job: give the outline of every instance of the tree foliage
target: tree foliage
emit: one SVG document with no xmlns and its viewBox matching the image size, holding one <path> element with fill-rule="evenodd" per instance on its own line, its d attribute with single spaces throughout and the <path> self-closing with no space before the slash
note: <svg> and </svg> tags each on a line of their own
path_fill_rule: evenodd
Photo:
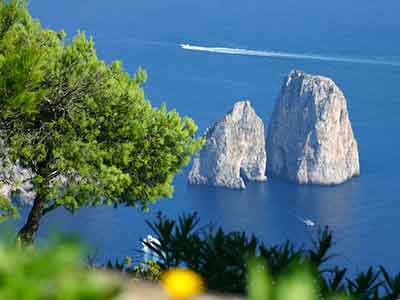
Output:
<svg viewBox="0 0 400 300">
<path fill-rule="evenodd" d="M 123 68 L 120 61 L 107 64 L 97 57 L 93 41 L 80 32 L 71 40 L 67 40 L 64 33 L 42 28 L 38 20 L 32 19 L 23 1 L 16 0 L 8 1 L 0 0 L 0 131 L 11 161 L 32 170 L 36 200 L 28 222 L 37 223 L 36 219 L 57 207 L 62 206 L 73 212 L 81 206 L 122 205 L 147 207 L 149 202 L 172 195 L 173 189 L 171 183 L 175 174 L 189 162 L 190 158 L 201 146 L 202 140 L 195 138 L 196 125 L 190 118 L 182 118 L 175 110 L 168 111 L 164 105 L 159 109 L 153 107 L 145 97 L 142 87 L 147 75 L 141 68 L 131 77 Z"/>
</svg>

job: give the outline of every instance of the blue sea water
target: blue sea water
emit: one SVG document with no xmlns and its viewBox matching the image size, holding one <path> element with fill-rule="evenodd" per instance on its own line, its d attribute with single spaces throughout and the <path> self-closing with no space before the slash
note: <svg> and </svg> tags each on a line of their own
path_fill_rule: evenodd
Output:
<svg viewBox="0 0 400 300">
<path fill-rule="evenodd" d="M 400 172 L 400 91 L 399 87 L 400 77 L 400 4 L 398 0 L 373 1 L 347 0 L 326 1 L 306 0 L 252 1 L 204 0 L 148 0 L 144 1 L 126 0 L 73 0 L 63 1 L 37 0 L 30 3 L 32 13 L 47 27 L 73 34 L 79 29 L 94 37 L 99 56 L 107 61 L 121 59 L 128 71 L 132 73 L 141 65 L 148 71 L 149 79 L 145 86 L 147 97 L 157 106 L 164 102 L 184 115 L 190 115 L 198 124 L 201 132 L 225 114 L 238 99 L 250 99 L 257 112 L 268 125 L 274 103 L 284 76 L 293 68 L 332 77 L 346 94 L 350 115 L 360 151 L 362 175 L 344 184 L 335 187 L 299 186 L 273 178 L 266 183 L 249 185 L 245 191 L 233 191 L 217 188 L 187 186 L 185 178 L 187 170 L 175 178 L 175 192 L 173 198 L 160 201 L 146 214 L 131 208 L 108 208 L 82 209 L 73 216 L 60 209 L 44 218 L 39 237 L 44 239 L 55 230 L 78 233 L 96 251 L 98 262 L 108 258 L 132 255 L 140 246 L 139 239 L 150 233 L 145 225 L 145 219 L 153 219 L 158 209 L 173 218 L 184 212 L 198 211 L 204 223 L 213 222 L 228 231 L 241 230 L 254 234 L 267 243 L 276 243 L 291 239 L 300 245 L 308 243 L 313 232 L 295 217 L 310 218 L 320 226 L 328 225 L 334 230 L 336 241 L 334 252 L 339 254 L 335 261 L 348 265 L 354 271 L 365 269 L 366 265 L 386 265 L 391 271 L 400 271 L 400 219 Z M 289 58 L 236 55 L 185 50 L 180 47 L 181 43 L 207 47 L 223 47 L 351 59 L 356 62 L 342 62 L 335 60 L 316 60 L 298 57 Z M 393 64 L 380 64 L 383 60 Z M 373 64 L 364 61 L 378 61 Z"/>
</svg>

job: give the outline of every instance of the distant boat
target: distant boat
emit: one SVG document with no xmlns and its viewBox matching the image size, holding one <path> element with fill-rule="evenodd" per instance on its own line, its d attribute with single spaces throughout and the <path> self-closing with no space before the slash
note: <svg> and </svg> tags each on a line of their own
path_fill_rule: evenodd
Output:
<svg viewBox="0 0 400 300">
<path fill-rule="evenodd" d="M 159 255 L 153 250 L 149 248 L 146 244 L 146 243 L 155 246 L 153 247 L 159 246 L 161 245 L 160 241 L 152 236 L 148 234 L 146 238 L 142 240 L 142 250 L 144 254 L 143 257 L 144 262 L 146 263 L 150 261 L 153 261 L 158 262 L 160 259 Z"/>
<path fill-rule="evenodd" d="M 309 219 L 304 219 L 297 216 L 296 217 L 296 218 L 307 226 L 312 227 L 313 227 L 317 224 L 315 222 Z"/>
</svg>

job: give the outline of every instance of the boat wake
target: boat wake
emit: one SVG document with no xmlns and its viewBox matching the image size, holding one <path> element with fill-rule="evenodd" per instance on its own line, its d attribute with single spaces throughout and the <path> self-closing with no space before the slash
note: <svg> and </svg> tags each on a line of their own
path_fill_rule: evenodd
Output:
<svg viewBox="0 0 400 300">
<path fill-rule="evenodd" d="M 349 57 L 331 56 L 317 55 L 311 54 L 307 54 L 284 52 L 268 51 L 252 50 L 236 48 L 214 47 L 199 46 L 187 44 L 180 44 L 181 48 L 186 50 L 206 52 L 226 54 L 237 55 L 254 56 L 274 58 L 287 59 L 311 60 L 322 61 L 337 62 L 344 63 L 363 64 L 386 65 L 400 67 L 400 62 L 380 59 L 353 58 Z"/>
</svg>

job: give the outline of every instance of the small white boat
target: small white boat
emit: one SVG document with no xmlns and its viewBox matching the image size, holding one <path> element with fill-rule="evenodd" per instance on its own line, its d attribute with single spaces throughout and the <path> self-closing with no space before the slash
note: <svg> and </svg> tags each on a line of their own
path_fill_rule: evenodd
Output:
<svg viewBox="0 0 400 300">
<path fill-rule="evenodd" d="M 153 250 L 149 248 L 146 244 L 146 243 L 151 245 L 158 246 L 161 244 L 159 240 L 150 235 L 147 235 L 147 236 L 142 242 L 143 259 L 145 263 L 152 261 L 158 262 L 160 259 L 159 255 Z"/>
<path fill-rule="evenodd" d="M 306 226 L 313 227 L 317 224 L 316 223 L 310 219 L 304 219 L 297 216 L 296 216 L 298 220 L 305 224 Z"/>
</svg>

